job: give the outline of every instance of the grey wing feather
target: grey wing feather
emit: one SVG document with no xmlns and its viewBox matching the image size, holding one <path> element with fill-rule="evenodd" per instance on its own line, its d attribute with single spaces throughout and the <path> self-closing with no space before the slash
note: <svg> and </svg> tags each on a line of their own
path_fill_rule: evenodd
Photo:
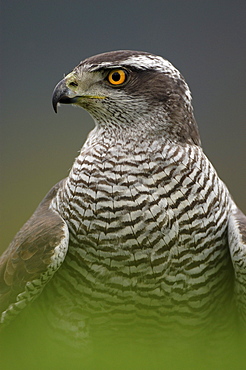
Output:
<svg viewBox="0 0 246 370">
<path fill-rule="evenodd" d="M 0 324 L 6 323 L 29 303 L 35 299 L 42 291 L 44 287 L 64 261 L 68 247 L 69 237 L 69 232 L 66 223 L 57 212 L 50 207 L 51 203 L 64 180 L 62 180 L 51 189 L 31 217 L 17 234 L 12 242 L 0 258 Z"/>
<path fill-rule="evenodd" d="M 235 288 L 236 302 L 241 320 L 246 324 L 246 216 L 234 205 L 229 221 L 228 233 L 228 237 L 231 256 L 234 269 L 235 277 Z"/>
</svg>

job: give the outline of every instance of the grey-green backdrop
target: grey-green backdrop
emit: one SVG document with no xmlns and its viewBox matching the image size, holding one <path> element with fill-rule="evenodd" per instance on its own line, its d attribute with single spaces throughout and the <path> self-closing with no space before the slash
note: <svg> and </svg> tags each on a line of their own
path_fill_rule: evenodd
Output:
<svg viewBox="0 0 246 370">
<path fill-rule="evenodd" d="M 200 128 L 204 150 L 215 166 L 241 208 L 246 212 L 246 164 L 246 124 L 245 120 L 246 106 L 246 4 L 245 0 L 221 1 L 184 0 L 168 1 L 163 0 L 85 1 L 63 1 L 8 0 L 2 1 L 1 10 L 2 43 L 1 60 L 2 77 L 1 82 L 1 221 L 1 250 L 5 249 L 16 232 L 28 218 L 50 187 L 66 175 L 89 130 L 93 127 L 93 121 L 85 111 L 68 106 L 60 108 L 57 116 L 51 109 L 51 95 L 55 84 L 81 60 L 91 55 L 110 50 L 125 49 L 145 50 L 161 55 L 168 59 L 182 72 L 190 86 L 194 99 L 195 114 Z"/>
</svg>

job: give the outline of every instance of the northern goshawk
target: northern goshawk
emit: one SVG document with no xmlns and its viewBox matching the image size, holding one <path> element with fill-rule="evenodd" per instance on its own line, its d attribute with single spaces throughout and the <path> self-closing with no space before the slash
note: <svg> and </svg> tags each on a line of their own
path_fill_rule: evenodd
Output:
<svg viewBox="0 0 246 370">
<path fill-rule="evenodd" d="M 0 260 L 0 290 L 1 324 L 7 323 L 30 303 L 53 331 L 73 341 L 83 342 L 103 332 L 114 333 L 135 325 L 147 332 L 158 331 L 160 335 L 175 331 L 184 333 L 221 330 L 235 320 L 246 322 L 246 218 L 236 206 L 224 184 L 202 150 L 197 125 L 193 115 L 190 90 L 179 71 L 167 60 L 149 53 L 123 50 L 105 53 L 84 60 L 56 86 L 53 95 L 53 105 L 56 112 L 58 104 L 74 104 L 87 110 L 94 119 L 95 124 L 73 165 L 68 177 L 56 184 L 45 197 L 33 215 L 18 233 Z"/>
</svg>

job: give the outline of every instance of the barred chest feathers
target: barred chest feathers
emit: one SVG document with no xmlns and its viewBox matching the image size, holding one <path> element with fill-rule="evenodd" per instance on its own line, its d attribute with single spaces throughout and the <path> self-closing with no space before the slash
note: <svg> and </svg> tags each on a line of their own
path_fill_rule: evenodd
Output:
<svg viewBox="0 0 246 370">
<path fill-rule="evenodd" d="M 106 139 L 104 135 L 99 138 L 92 133 L 77 159 L 63 188 L 58 192 L 55 204 L 59 213 L 67 222 L 70 232 L 70 243 L 65 272 L 69 280 L 69 272 L 76 270 L 78 285 L 87 280 L 93 290 L 98 290 L 98 285 L 103 284 L 106 295 L 118 293 L 118 290 L 131 290 L 131 294 L 139 295 L 143 289 L 154 292 L 156 297 L 166 297 L 177 292 L 173 299 L 179 295 L 188 299 L 193 295 L 193 305 L 204 305 L 200 297 L 205 295 L 210 300 L 215 298 L 211 294 L 215 284 L 218 285 L 218 294 L 224 289 L 227 279 L 229 259 L 226 246 L 227 220 L 229 210 L 227 189 L 217 176 L 214 169 L 203 153 L 200 147 L 193 145 L 176 145 L 172 142 L 156 139 L 151 141 L 137 140 L 129 145 L 123 140 Z"/>
</svg>

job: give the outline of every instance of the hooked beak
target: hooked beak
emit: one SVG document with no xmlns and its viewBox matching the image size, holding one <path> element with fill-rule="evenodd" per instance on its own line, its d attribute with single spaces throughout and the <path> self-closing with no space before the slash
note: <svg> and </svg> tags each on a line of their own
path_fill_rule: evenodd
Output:
<svg viewBox="0 0 246 370">
<path fill-rule="evenodd" d="M 57 113 L 57 109 L 58 103 L 65 104 L 73 104 L 77 102 L 79 98 L 80 97 L 76 96 L 72 97 L 71 94 L 72 93 L 70 89 L 66 86 L 66 82 L 65 79 L 63 79 L 57 84 L 53 92 L 52 99 L 52 104 L 55 112 Z"/>
<path fill-rule="evenodd" d="M 84 100 L 99 99 L 105 99 L 106 97 L 107 96 L 96 95 L 87 93 L 88 90 L 81 94 L 77 95 L 76 92 L 69 88 L 68 85 L 72 81 L 73 83 L 74 78 L 72 74 L 72 73 L 68 75 L 62 80 L 57 84 L 53 92 L 52 100 L 52 104 L 55 111 L 57 114 L 57 109 L 58 103 L 65 104 L 74 104 L 81 105 L 81 104 Z"/>
</svg>

